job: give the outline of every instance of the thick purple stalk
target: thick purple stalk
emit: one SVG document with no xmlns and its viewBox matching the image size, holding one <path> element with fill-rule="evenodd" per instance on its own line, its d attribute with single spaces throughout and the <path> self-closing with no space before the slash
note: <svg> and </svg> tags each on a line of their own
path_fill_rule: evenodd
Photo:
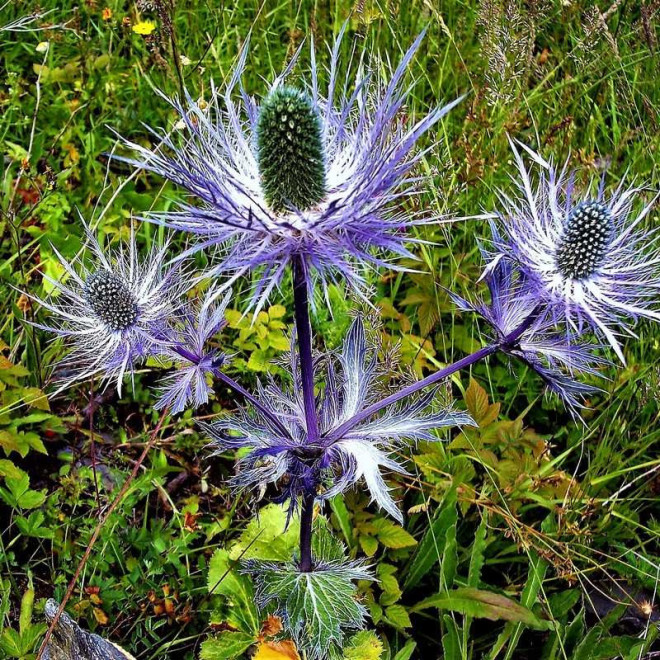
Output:
<svg viewBox="0 0 660 660">
<path fill-rule="evenodd" d="M 319 439 L 319 426 L 314 393 L 314 372 L 312 350 L 311 325 L 309 315 L 308 286 L 304 262 L 302 258 L 298 256 L 293 260 L 293 281 L 296 330 L 307 432 L 307 438 L 310 443 L 316 443 Z M 309 573 L 313 567 L 311 545 L 315 493 L 311 492 L 303 495 L 300 524 L 300 571 Z"/>
<path fill-rule="evenodd" d="M 405 398 L 410 396 L 431 385 L 438 383 L 454 373 L 467 367 L 506 347 L 514 346 L 521 336 L 532 324 L 538 317 L 538 313 L 535 309 L 522 324 L 512 332 L 497 342 L 475 352 L 435 373 L 392 394 L 385 398 L 370 405 L 332 431 L 324 439 L 324 444 L 328 445 L 344 436 L 347 432 L 379 411 Z"/>
<path fill-rule="evenodd" d="M 313 493 L 308 493 L 303 496 L 300 519 L 300 568 L 301 572 L 311 572 L 313 568 L 311 543 L 312 543 L 313 518 L 315 497 Z"/>
<path fill-rule="evenodd" d="M 302 258 L 298 255 L 293 262 L 293 274 L 294 296 L 296 330 L 303 395 L 308 440 L 313 444 L 319 440 L 319 430 L 314 391 L 314 376 L 312 350 L 311 327 L 309 315 L 308 286 L 305 266 Z"/>
</svg>

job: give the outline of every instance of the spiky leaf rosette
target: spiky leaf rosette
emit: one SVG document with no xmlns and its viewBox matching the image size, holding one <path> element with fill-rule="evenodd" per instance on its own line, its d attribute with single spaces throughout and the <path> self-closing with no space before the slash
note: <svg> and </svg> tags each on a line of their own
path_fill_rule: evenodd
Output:
<svg viewBox="0 0 660 660">
<path fill-rule="evenodd" d="M 340 542 L 335 539 L 325 527 L 320 527 L 314 537 L 313 548 L 315 569 L 310 572 L 301 572 L 297 562 L 281 563 L 264 562 L 252 560 L 245 563 L 243 570 L 254 578 L 257 605 L 264 610 L 271 611 L 282 618 L 286 633 L 294 639 L 298 648 L 304 651 L 308 660 L 324 660 L 341 649 L 346 633 L 364 628 L 367 611 L 357 598 L 356 580 L 372 580 L 372 576 L 362 562 L 346 560 L 345 550 Z"/>
<path fill-rule="evenodd" d="M 325 194 L 325 180 L 326 176 L 320 118 L 311 98 L 300 90 L 287 86 L 280 86 L 272 91 L 262 103 L 257 126 L 257 156 L 263 191 L 269 207 L 278 213 L 289 208 L 307 211 L 321 201 Z"/>
<path fill-rule="evenodd" d="M 244 409 L 236 415 L 220 418 L 211 424 L 200 424 L 213 440 L 219 453 L 234 449 L 250 449 L 242 454 L 233 484 L 239 488 L 260 489 L 271 483 L 279 489 L 279 501 L 289 500 L 294 506 L 300 496 L 312 493 L 319 499 L 328 499 L 364 480 L 374 501 L 400 522 L 404 519 L 390 494 L 382 471 L 407 473 L 394 456 L 395 450 L 411 442 L 440 440 L 433 430 L 474 423 L 467 414 L 450 409 L 430 410 L 434 391 L 404 404 L 392 406 L 380 416 L 367 418 L 343 433 L 341 426 L 376 400 L 380 393 L 377 347 L 369 346 L 362 322 L 358 319 L 354 322 L 345 339 L 338 361 L 329 356 L 325 361 L 324 385 L 318 398 L 318 409 L 321 437 L 314 441 L 309 440 L 304 411 L 300 404 L 302 400 L 302 385 L 295 352 L 291 354 L 291 373 L 294 378 L 292 388 L 282 388 L 272 381 L 260 391 L 259 410 Z"/>
</svg>

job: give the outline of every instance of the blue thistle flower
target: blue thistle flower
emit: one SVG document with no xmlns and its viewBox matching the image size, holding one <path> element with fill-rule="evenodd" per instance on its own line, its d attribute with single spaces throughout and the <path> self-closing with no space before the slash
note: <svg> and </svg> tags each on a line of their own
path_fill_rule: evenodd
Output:
<svg viewBox="0 0 660 660">
<path fill-rule="evenodd" d="M 55 253 L 68 278 L 66 282 L 42 275 L 58 292 L 58 297 L 45 300 L 30 296 L 53 315 L 53 324 L 34 324 L 38 327 L 63 337 L 71 350 L 57 365 L 68 375 L 61 381 L 61 390 L 74 382 L 100 373 L 106 382 L 114 381 L 120 394 L 125 372 L 131 373 L 135 364 L 159 352 L 164 337 L 168 337 L 168 323 L 177 307 L 177 301 L 184 287 L 177 268 L 165 269 L 163 262 L 168 245 L 153 249 L 143 262 L 138 257 L 134 234 L 132 230 L 129 243 L 118 250 L 105 252 L 90 229 L 85 225 L 86 238 L 93 257 L 90 264 L 69 262 L 53 247 Z"/>
<path fill-rule="evenodd" d="M 461 310 L 476 312 L 490 325 L 494 332 L 493 342 L 498 345 L 500 351 L 524 362 L 540 376 L 549 390 L 558 396 L 575 416 L 585 397 L 599 390 L 595 387 L 582 383 L 574 377 L 579 374 L 600 375 L 598 368 L 608 364 L 607 360 L 596 355 L 594 351 L 597 347 L 579 341 L 575 342 L 565 333 L 557 333 L 551 317 L 544 313 L 543 304 L 525 284 L 524 279 L 514 268 L 510 261 L 501 259 L 489 265 L 482 276 L 488 287 L 491 300 L 487 303 L 481 299 L 470 302 L 455 294 L 449 294 Z M 514 334 L 518 336 L 512 343 L 506 340 Z M 494 227 L 495 241 L 499 238 Z"/>
<path fill-rule="evenodd" d="M 437 437 L 432 430 L 446 427 L 474 423 L 467 414 L 450 410 L 426 412 L 433 398 L 433 391 L 406 405 L 401 405 L 370 421 L 363 421 L 338 437 L 329 438 L 337 428 L 360 412 L 376 398 L 377 364 L 374 351 L 369 351 L 362 323 L 357 319 L 349 331 L 339 357 L 339 369 L 331 359 L 326 365 L 323 393 L 317 402 L 321 437 L 314 443 L 308 439 L 300 378 L 296 375 L 291 391 L 281 389 L 272 381 L 259 390 L 262 406 L 271 412 L 270 416 L 244 409 L 232 416 L 202 426 L 213 440 L 218 452 L 234 449 L 250 449 L 239 460 L 233 483 L 238 488 L 263 488 L 269 484 L 278 484 L 281 494 L 278 501 L 291 500 L 292 507 L 296 507 L 296 498 L 311 493 L 323 501 L 343 491 L 364 479 L 374 501 L 396 519 L 402 522 L 402 516 L 390 494 L 381 472 L 385 469 L 404 474 L 405 470 L 390 454 L 407 441 L 437 441 Z M 292 355 L 291 373 L 298 374 L 298 367 Z"/>
<path fill-rule="evenodd" d="M 157 410 L 169 407 L 171 414 L 181 413 L 190 405 L 195 409 L 208 402 L 213 389 L 207 381 L 208 376 L 218 376 L 220 368 L 227 364 L 227 357 L 220 349 L 208 346 L 209 340 L 226 326 L 225 312 L 231 296 L 231 291 L 218 303 L 219 292 L 212 288 L 207 293 L 202 303 L 194 308 L 190 306 L 180 314 L 175 326 L 170 332 L 170 340 L 162 346 L 160 355 L 175 361 L 175 369 L 164 377 L 160 385 L 161 389 L 160 397 L 155 406 Z"/>
<path fill-rule="evenodd" d="M 595 194 L 588 190 L 581 194 L 575 188 L 575 173 L 568 173 L 568 161 L 560 171 L 526 146 L 521 144 L 540 171 L 535 185 L 516 146 L 511 143 L 520 178 L 517 182 L 519 193 L 514 198 L 500 193 L 502 208 L 500 212 L 502 236 L 496 236 L 493 242 L 495 260 L 508 259 L 517 265 L 525 277 L 525 285 L 531 296 L 547 305 L 554 321 L 566 323 L 569 332 L 581 334 L 586 324 L 609 343 L 621 361 L 625 361 L 618 337 L 623 333 L 634 335 L 631 326 L 641 317 L 660 321 L 658 291 L 660 287 L 660 248 L 657 229 L 646 231 L 641 226 L 658 196 L 633 215 L 635 199 L 642 189 L 638 187 L 625 188 L 623 181 L 610 196 L 606 196 L 602 179 Z"/>
<path fill-rule="evenodd" d="M 342 278 L 357 292 L 363 289 L 362 265 L 381 264 L 386 253 L 413 258 L 405 243 L 415 242 L 408 229 L 438 219 L 405 214 L 400 206 L 404 199 L 416 194 L 419 179 L 411 173 L 424 154 L 414 149 L 416 144 L 460 99 L 435 110 L 411 126 L 400 120 L 407 93 L 401 82 L 424 35 L 418 37 L 386 84 L 360 69 L 351 90 L 339 83 L 339 53 L 345 25 L 332 48 L 327 93 L 320 94 L 314 47 L 311 54 L 311 85 L 296 88 L 284 83 L 295 65 L 300 49 L 260 103 L 246 93 L 239 84 L 249 49 L 244 47 L 231 80 L 222 96 L 212 86 L 212 98 L 205 108 L 191 99 L 170 101 L 180 115 L 186 136 L 179 141 L 170 134 L 158 134 L 160 145 L 153 150 L 125 140 L 138 157 L 122 160 L 157 174 L 182 187 L 202 204 L 183 203 L 178 211 L 152 215 L 148 219 L 195 235 L 199 240 L 192 251 L 221 245 L 226 250 L 213 272 L 238 276 L 258 270 L 253 302 L 262 305 L 294 259 L 303 259 L 306 272 L 315 273 L 323 285 Z M 239 100 L 234 100 L 234 89 L 240 87 Z M 310 277 L 307 284 L 311 294 L 313 283 Z"/>
</svg>

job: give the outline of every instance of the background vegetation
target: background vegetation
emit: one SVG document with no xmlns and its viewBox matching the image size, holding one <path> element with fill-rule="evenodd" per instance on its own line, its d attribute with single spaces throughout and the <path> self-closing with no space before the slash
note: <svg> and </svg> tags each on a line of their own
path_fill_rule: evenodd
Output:
<svg viewBox="0 0 660 660">
<path fill-rule="evenodd" d="M 175 116 L 156 90 L 176 95 L 182 80 L 194 96 L 208 98 L 211 80 L 222 87 L 247 35 L 253 35 L 245 85 L 257 94 L 303 40 L 313 35 L 322 55 L 345 19 L 351 21 L 343 56 L 356 48 L 395 61 L 425 25 L 430 31 L 410 73 L 416 81 L 406 111 L 412 116 L 466 92 L 468 96 L 437 131 L 442 141 L 423 162 L 436 187 L 420 203 L 439 213 L 473 214 L 496 205 L 496 188 L 510 186 L 511 161 L 507 133 L 562 161 L 570 153 L 584 181 L 607 170 L 608 185 L 615 186 L 625 174 L 657 189 L 660 110 L 660 4 L 656 1 L 393 0 L 197 1 L 43 0 L 38 8 L 27 2 L 10 2 L 0 7 L 0 27 L 41 9 L 31 31 L 0 31 L 0 286 L 5 304 L 0 335 L 0 658 L 34 658 L 45 627 L 42 614 L 46 597 L 62 598 L 100 518 L 133 468 L 159 418 L 152 409 L 154 370 L 146 367 L 122 397 L 86 382 L 47 400 L 52 371 L 62 348 L 27 323 L 39 313 L 17 289 L 49 293 L 40 273 L 59 276 L 51 245 L 72 257 L 81 247 L 80 210 L 111 242 L 128 233 L 132 218 L 146 210 L 171 206 L 178 193 L 151 177 L 108 165 L 106 154 L 115 148 L 113 130 L 137 140 L 149 139 L 142 125 L 171 126 Z M 481 427 L 432 446 L 420 446 L 410 461 L 412 476 L 395 482 L 408 514 L 405 530 L 378 514 L 359 491 L 333 503 L 328 518 L 355 556 L 370 557 L 380 582 L 362 586 L 375 633 L 352 640 L 346 658 L 650 658 L 659 653 L 655 602 L 659 575 L 658 330 L 641 322 L 638 339 L 627 342 L 627 367 L 609 370 L 603 393 L 591 399 L 584 426 L 574 424 L 555 401 L 539 396 L 540 382 L 522 367 L 494 360 L 447 384 L 447 390 L 476 417 Z M 271 507 L 255 522 L 255 513 L 267 504 L 232 495 L 224 485 L 234 456 L 210 458 L 191 416 L 165 420 L 155 445 L 123 499 L 104 524 L 67 607 L 82 624 L 118 642 L 140 659 L 199 658 L 209 658 L 240 657 L 257 649 L 260 657 L 296 657 L 293 648 L 272 644 L 276 621 L 263 626 L 251 603 L 249 583 L 233 573 L 221 581 L 229 558 L 248 551 L 259 556 L 288 552 L 279 512 Z M 473 292 L 480 265 L 476 239 L 488 234 L 483 222 L 465 221 L 434 231 L 438 246 L 420 248 L 419 274 L 373 274 L 374 301 L 383 312 L 382 336 L 412 373 L 428 373 L 480 345 L 475 319 L 454 314 L 445 289 Z M 240 319 L 243 292 L 237 291 L 227 335 L 236 376 L 253 383 L 287 347 L 292 305 L 284 294 L 251 327 Z M 491 604 L 449 605 L 445 596 L 451 587 L 489 590 L 518 602 L 529 614 L 516 618 Z M 335 291 L 333 320 L 324 312 L 314 320 L 318 340 L 335 347 L 350 318 L 342 291 Z M 229 392 L 218 387 L 216 403 L 201 412 L 205 418 L 235 406 Z M 137 223 L 143 246 L 163 239 L 159 228 Z"/>
</svg>

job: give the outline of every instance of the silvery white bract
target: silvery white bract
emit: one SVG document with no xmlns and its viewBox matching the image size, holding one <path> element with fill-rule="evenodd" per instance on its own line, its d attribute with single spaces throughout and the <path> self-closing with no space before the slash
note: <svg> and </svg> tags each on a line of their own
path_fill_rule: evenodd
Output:
<svg viewBox="0 0 660 660">
<path fill-rule="evenodd" d="M 402 82 L 424 35 L 417 38 L 387 82 L 381 82 L 360 63 L 355 81 L 340 80 L 340 51 L 345 25 L 332 48 L 327 90 L 324 95 L 319 88 L 315 49 L 311 48 L 311 83 L 298 89 L 285 85 L 298 58 L 300 49 L 260 103 L 244 91 L 240 82 L 249 51 L 245 45 L 231 79 L 222 95 L 213 87 L 209 103 L 171 100 L 180 116 L 180 136 L 154 132 L 161 142 L 153 151 L 133 142 L 125 141 L 139 157 L 124 160 L 167 179 L 189 191 L 192 201 L 181 205 L 179 211 L 152 215 L 148 219 L 194 235 L 199 239 L 193 250 L 218 246 L 224 248 L 213 272 L 231 274 L 233 279 L 247 273 L 259 272 L 252 302 L 262 305 L 294 258 L 302 258 L 306 272 L 319 277 L 323 286 L 339 279 L 361 292 L 363 282 L 361 270 L 366 263 L 381 265 L 388 254 L 415 258 L 405 245 L 415 241 L 411 233 L 413 226 L 437 222 L 438 218 L 404 212 L 401 202 L 419 192 L 420 177 L 411 173 L 424 154 L 414 146 L 458 101 L 440 107 L 413 124 L 401 120 L 408 93 Z M 313 291 L 313 278 L 308 278 L 307 286 Z"/>
<path fill-rule="evenodd" d="M 339 368 L 329 359 L 325 371 L 325 387 L 317 402 L 321 434 L 318 443 L 308 442 L 300 379 L 296 377 L 291 391 L 281 389 L 272 381 L 259 392 L 262 406 L 272 412 L 270 416 L 244 409 L 237 414 L 203 426 L 211 437 L 219 452 L 230 449 L 249 448 L 250 452 L 239 459 L 237 473 L 232 482 L 239 488 L 255 488 L 277 483 L 281 502 L 290 498 L 294 507 L 299 496 L 312 493 L 320 499 L 327 499 L 364 479 L 374 501 L 400 522 L 403 518 L 391 495 L 382 474 L 383 470 L 404 473 L 404 469 L 392 456 L 393 451 L 409 441 L 438 441 L 433 429 L 474 423 L 468 414 L 450 410 L 427 412 L 433 396 L 432 392 L 407 405 L 401 405 L 379 417 L 362 422 L 338 437 L 333 437 L 333 432 L 376 399 L 378 390 L 376 352 L 369 350 L 361 321 L 356 320 L 349 331 L 339 357 Z M 298 368 L 294 361 L 291 373 L 298 374 Z"/>
<path fill-rule="evenodd" d="M 91 263 L 80 259 L 70 263 L 53 247 L 55 253 L 68 278 L 65 282 L 42 275 L 56 290 L 58 295 L 47 300 L 34 299 L 51 312 L 54 325 L 37 325 L 42 328 L 61 336 L 71 350 L 57 365 L 66 372 L 61 385 L 62 390 L 75 381 L 100 373 L 105 381 L 114 381 L 120 393 L 125 372 L 132 372 L 135 364 L 158 352 L 164 338 L 168 336 L 168 323 L 176 311 L 177 301 L 183 290 L 183 282 L 177 269 L 167 269 L 163 264 L 167 245 L 152 249 L 145 260 L 139 258 L 133 232 L 127 245 L 122 245 L 118 250 L 105 252 L 92 232 L 85 226 L 87 243 L 92 253 Z"/>
<path fill-rule="evenodd" d="M 624 332 L 632 335 L 631 326 L 640 316 L 660 321 L 657 292 L 660 285 L 660 254 L 657 229 L 648 231 L 642 225 L 657 197 L 635 214 L 633 208 L 641 187 L 625 188 L 623 181 L 609 197 L 605 193 L 603 180 L 595 193 L 576 190 L 574 173 L 567 172 L 568 162 L 560 171 L 532 150 L 521 144 L 538 169 L 538 180 L 534 182 L 513 142 L 512 147 L 520 178 L 516 182 L 520 193 L 513 198 L 501 192 L 502 208 L 499 213 L 503 237 L 494 241 L 495 259 L 509 258 L 522 270 L 531 295 L 547 306 L 554 319 L 566 321 L 570 332 L 582 333 L 585 325 L 590 326 L 611 345 L 620 359 L 624 359 L 618 336 Z"/>
</svg>

